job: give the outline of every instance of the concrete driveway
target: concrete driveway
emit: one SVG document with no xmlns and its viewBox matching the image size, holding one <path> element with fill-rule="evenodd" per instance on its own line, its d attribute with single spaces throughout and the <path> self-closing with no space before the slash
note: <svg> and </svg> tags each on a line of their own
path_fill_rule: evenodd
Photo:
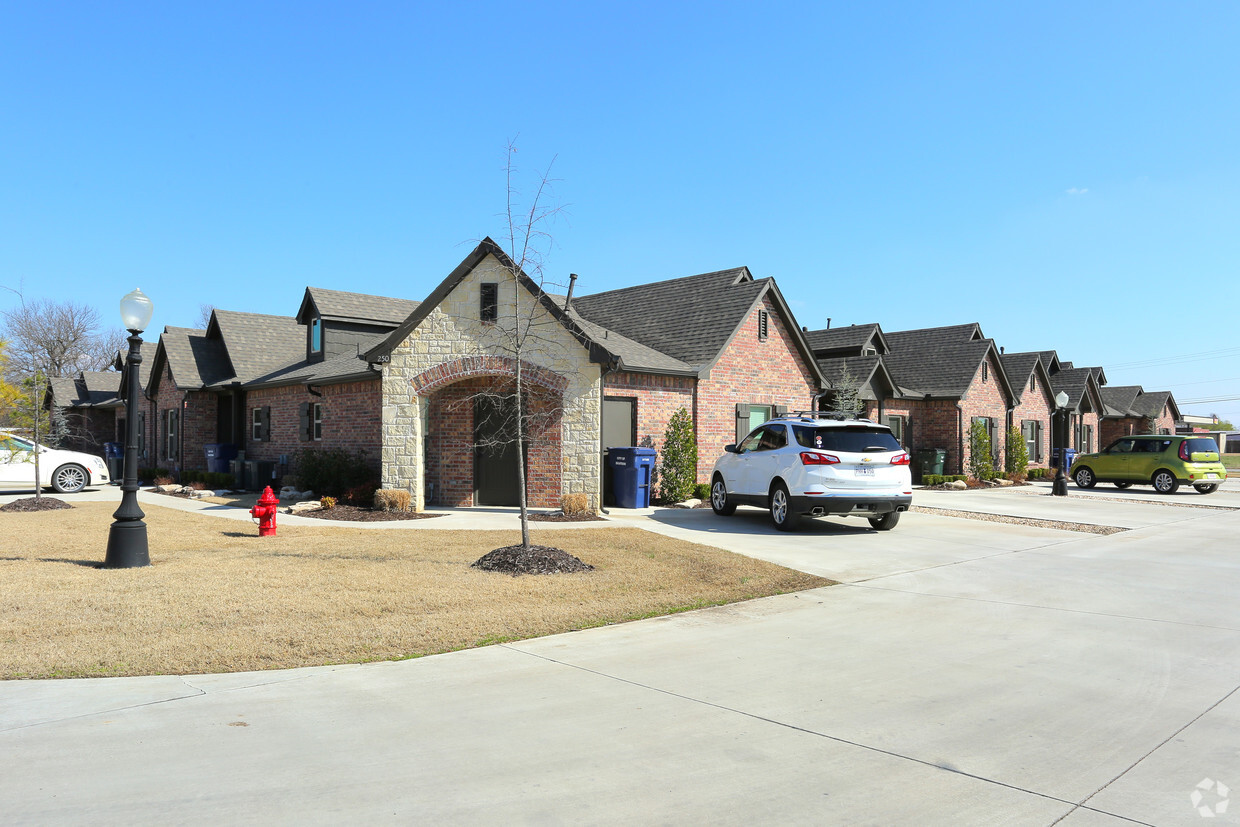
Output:
<svg viewBox="0 0 1240 827">
<path fill-rule="evenodd" d="M 657 512 L 650 526 L 843 579 L 844 585 L 647 621 L 403 662 L 251 674 L 0 683 L 0 807 L 5 823 L 337 823 L 341 821 L 550 824 L 565 823 L 1046 824 L 1083 825 L 1236 823 L 1215 781 L 1240 791 L 1240 565 L 1237 554 L 1240 512 L 1147 505 L 1146 525 L 1110 537 L 909 513 L 893 533 L 871 532 L 865 522 L 826 521 L 794 536 L 775 533 L 757 511 L 722 521 L 705 512 Z"/>
</svg>

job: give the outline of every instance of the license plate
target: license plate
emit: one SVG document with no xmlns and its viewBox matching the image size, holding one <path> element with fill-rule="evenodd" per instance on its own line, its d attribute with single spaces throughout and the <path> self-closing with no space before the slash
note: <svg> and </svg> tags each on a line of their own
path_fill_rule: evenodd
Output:
<svg viewBox="0 0 1240 827">
<path fill-rule="evenodd" d="M 874 467 L 863 466 L 855 469 L 855 474 L 858 476 L 874 476 Z"/>
<path fill-rule="evenodd" d="M 1218 479 L 1218 475 L 1213 473 L 1209 473 L 1205 475 L 1206 479 Z"/>
</svg>

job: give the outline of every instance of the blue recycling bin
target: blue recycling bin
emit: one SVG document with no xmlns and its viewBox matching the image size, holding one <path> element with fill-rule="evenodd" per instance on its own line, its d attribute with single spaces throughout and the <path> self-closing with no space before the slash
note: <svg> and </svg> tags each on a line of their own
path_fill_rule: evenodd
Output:
<svg viewBox="0 0 1240 827">
<path fill-rule="evenodd" d="M 1059 467 L 1060 457 L 1061 453 L 1064 462 L 1063 467 L 1064 473 L 1068 474 L 1078 452 L 1074 449 L 1056 449 L 1056 453 L 1052 460 L 1052 467 Z"/>
<path fill-rule="evenodd" d="M 612 472 L 616 504 L 619 508 L 646 508 L 650 506 L 651 492 L 651 479 L 656 456 L 655 449 L 636 447 L 610 448 L 608 452 L 608 462 Z"/>
<path fill-rule="evenodd" d="M 230 469 L 230 461 L 237 457 L 238 449 L 236 445 L 228 443 L 209 443 L 204 445 L 205 457 L 207 461 L 207 471 L 218 473 L 228 473 Z"/>
</svg>

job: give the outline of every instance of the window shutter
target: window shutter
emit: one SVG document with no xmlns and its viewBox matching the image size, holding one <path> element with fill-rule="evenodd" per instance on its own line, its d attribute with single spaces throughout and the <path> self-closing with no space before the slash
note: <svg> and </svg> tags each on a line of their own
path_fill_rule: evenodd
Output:
<svg viewBox="0 0 1240 827">
<path fill-rule="evenodd" d="M 260 416 L 260 441 L 270 441 L 270 416 L 271 410 L 270 406 L 262 406 Z"/>
<path fill-rule="evenodd" d="M 302 403 L 299 407 L 299 437 L 300 441 L 306 441 L 310 439 L 310 434 L 312 426 L 310 412 L 310 403 Z"/>
<path fill-rule="evenodd" d="M 750 411 L 749 405 L 745 403 L 736 403 L 736 440 L 738 443 L 748 434 L 748 430 Z"/>
<path fill-rule="evenodd" d="M 169 411 L 169 430 L 168 459 L 174 460 L 178 457 L 179 435 L 179 411 Z"/>
</svg>

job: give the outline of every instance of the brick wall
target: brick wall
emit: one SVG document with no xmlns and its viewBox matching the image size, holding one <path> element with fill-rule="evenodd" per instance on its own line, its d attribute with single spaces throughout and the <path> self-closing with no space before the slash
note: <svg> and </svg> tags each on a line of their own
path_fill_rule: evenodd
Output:
<svg viewBox="0 0 1240 827">
<path fill-rule="evenodd" d="M 768 338 L 760 340 L 758 334 L 758 307 L 754 308 L 707 377 L 698 381 L 696 411 L 692 411 L 696 425 L 699 457 L 698 482 L 707 482 L 715 460 L 723 453 L 723 446 L 736 441 L 737 424 L 736 407 L 738 403 L 779 406 L 794 410 L 807 410 L 818 388 L 811 369 L 806 365 L 774 303 L 766 297 L 760 307 L 768 312 Z"/>
<path fill-rule="evenodd" d="M 905 416 L 906 422 L 905 448 L 912 453 L 919 449 L 940 448 L 946 451 L 943 473 L 960 473 L 959 428 L 959 410 L 954 400 L 922 400 L 888 399 L 883 402 L 883 416 Z M 866 416 L 877 421 L 876 405 L 871 403 L 867 405 Z"/>
<path fill-rule="evenodd" d="M 381 390 L 379 379 L 316 386 L 322 396 L 314 396 L 302 385 L 250 389 L 246 396 L 246 426 L 244 447 L 247 459 L 278 462 L 283 455 L 289 459 L 288 471 L 295 473 L 295 454 L 303 448 L 342 449 L 352 452 L 361 451 L 373 469 L 379 475 Z M 301 438 L 300 420 L 301 404 L 321 404 L 322 416 L 322 440 L 305 440 Z M 253 408 L 270 407 L 269 439 L 261 441 L 254 440 L 251 424 Z"/>
<path fill-rule="evenodd" d="M 455 507 L 474 506 L 475 400 L 481 392 L 513 393 L 516 385 L 503 381 L 497 385 L 497 377 L 475 377 L 448 385 L 429 396 L 425 466 L 426 479 L 434 488 L 434 504 Z M 562 493 L 560 399 L 554 392 L 538 392 L 536 388 L 527 398 L 527 424 L 532 431 L 527 436 L 527 502 L 530 507 L 552 508 L 560 506 Z"/>
<path fill-rule="evenodd" d="M 998 378 L 1000 369 L 996 353 L 990 353 L 986 359 L 986 380 L 982 379 L 983 373 L 981 364 L 959 404 L 962 413 L 964 458 L 961 473 L 967 473 L 969 458 L 969 431 L 973 417 L 988 417 L 995 420 L 997 445 L 993 446 L 993 452 L 998 458 L 997 464 L 998 470 L 1003 470 L 1007 412 L 1010 405 L 1010 399 Z"/>
<path fill-rule="evenodd" d="M 1014 408 L 1011 415 L 1012 425 L 1020 430 L 1024 420 L 1036 420 L 1042 424 L 1041 447 L 1042 460 L 1038 461 L 1032 454 L 1029 458 L 1029 467 L 1049 467 L 1051 456 L 1051 413 L 1053 409 L 1053 401 L 1050 392 L 1041 376 L 1035 374 L 1032 380 L 1034 384 L 1031 388 L 1028 377 L 1011 377 L 1016 381 L 1025 381 L 1020 402 Z"/>
<path fill-rule="evenodd" d="M 157 392 L 152 399 L 152 409 L 147 415 L 148 436 L 146 464 L 152 467 L 166 468 L 176 477 L 181 470 L 206 470 L 204 447 L 206 443 L 215 442 L 218 431 L 216 422 L 217 404 L 215 395 L 204 391 L 184 391 L 177 386 L 166 362 L 161 373 Z M 179 411 L 177 448 L 174 455 L 169 456 L 167 448 L 165 414 L 169 411 Z"/>
<path fill-rule="evenodd" d="M 693 414 L 695 403 L 695 386 L 697 381 L 694 377 L 666 376 L 626 372 L 617 372 L 604 376 L 604 396 L 636 399 L 637 445 L 652 447 L 661 452 L 666 429 L 671 416 L 682 407 Z"/>
<path fill-rule="evenodd" d="M 1111 418 L 1100 420 L 1099 429 L 1101 436 L 1099 446 L 1106 447 L 1119 438 L 1143 432 L 1142 421 L 1138 418 L 1124 417 L 1126 418 Z"/>
</svg>

